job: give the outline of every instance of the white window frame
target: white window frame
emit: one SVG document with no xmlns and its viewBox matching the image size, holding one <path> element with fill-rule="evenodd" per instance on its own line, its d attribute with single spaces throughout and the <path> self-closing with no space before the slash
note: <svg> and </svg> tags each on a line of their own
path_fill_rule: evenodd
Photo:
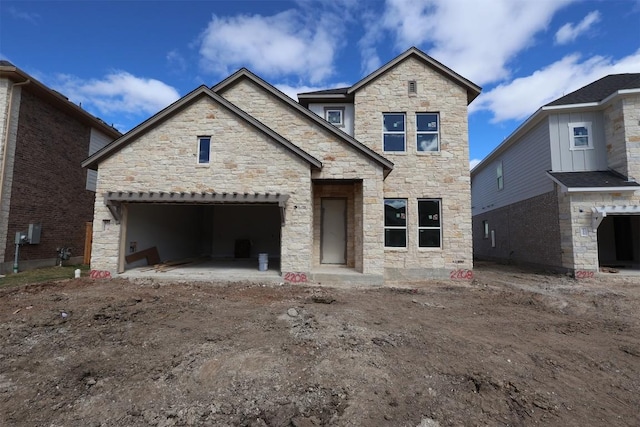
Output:
<svg viewBox="0 0 640 427">
<path fill-rule="evenodd" d="M 490 232 L 489 229 L 489 222 L 488 220 L 484 220 L 482 221 L 483 227 L 483 238 L 488 240 Z"/>
<path fill-rule="evenodd" d="M 499 161 L 496 167 L 496 178 L 497 182 L 498 190 L 502 190 L 504 187 L 504 179 L 503 162 Z"/>
<path fill-rule="evenodd" d="M 344 127 L 344 120 L 345 108 L 343 107 L 325 107 L 324 112 L 325 116 L 325 120 L 337 127 Z M 340 119 L 339 123 L 335 123 L 330 121 L 329 118 L 330 113 L 335 113 L 335 112 L 339 113 Z"/>
<path fill-rule="evenodd" d="M 419 198 L 416 208 L 417 210 L 417 223 L 418 229 L 417 244 L 418 248 L 423 249 L 442 249 L 442 200 L 434 198 Z M 420 202 L 438 202 L 438 216 L 437 220 L 440 225 L 436 227 L 430 226 L 420 226 Z M 439 246 L 420 246 L 420 234 L 421 230 L 439 230 Z"/>
<path fill-rule="evenodd" d="M 406 119 L 406 113 L 402 112 L 387 112 L 382 114 L 382 146 L 383 152 L 388 153 L 407 153 L 407 145 L 406 130 L 407 126 Z M 391 131 L 385 130 L 384 124 L 384 120 L 387 115 L 403 115 L 403 131 Z M 386 134 L 391 135 L 403 135 L 403 150 L 387 151 L 385 148 L 385 138 L 384 138 Z"/>
<path fill-rule="evenodd" d="M 386 223 L 386 211 L 384 215 L 383 223 L 385 235 L 387 229 L 392 230 L 404 230 L 405 236 L 405 246 L 386 246 L 386 236 L 384 244 L 385 249 L 405 250 L 408 245 L 408 233 L 407 235 L 408 227 L 408 199 L 404 198 L 385 198 L 383 208 L 385 208 L 387 204 L 386 201 L 396 200 L 403 201 L 405 205 L 405 219 L 404 217 L 405 225 L 403 226 L 388 226 Z"/>
<path fill-rule="evenodd" d="M 439 113 L 435 112 L 423 112 L 419 113 L 416 113 L 416 151 L 419 153 L 431 153 L 440 152 L 440 132 L 439 134 L 440 126 L 440 122 Z M 422 115 L 436 115 L 436 131 L 420 131 L 418 128 L 418 116 Z M 436 135 L 437 139 L 437 149 L 432 151 L 424 151 L 419 149 L 419 144 L 418 139 L 420 135 Z"/>
<path fill-rule="evenodd" d="M 570 150 L 586 150 L 594 148 L 593 143 L 593 139 L 592 126 L 591 122 L 574 122 L 568 124 L 569 130 Z M 585 136 L 576 136 L 574 132 L 575 128 L 585 128 L 587 131 L 587 136 L 586 134 L 588 144 L 586 146 L 584 145 L 576 146 L 575 142 L 577 138 Z"/>
<path fill-rule="evenodd" d="M 197 151 L 196 156 L 198 165 L 209 165 L 211 161 L 211 137 L 209 136 L 199 136 L 198 138 Z M 208 155 L 208 159 L 207 157 L 206 161 L 202 161 L 201 154 L 201 152 L 202 144 L 204 140 L 208 140 L 209 148 Z"/>
</svg>

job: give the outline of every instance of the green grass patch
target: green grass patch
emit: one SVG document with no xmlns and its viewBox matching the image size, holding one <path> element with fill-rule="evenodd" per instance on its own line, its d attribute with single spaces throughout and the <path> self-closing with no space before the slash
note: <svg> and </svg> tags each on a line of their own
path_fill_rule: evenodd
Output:
<svg viewBox="0 0 640 427">
<path fill-rule="evenodd" d="M 89 272 L 89 265 L 75 265 L 73 266 L 61 266 L 47 267 L 30 270 L 13 274 L 9 274 L 4 277 L 0 278 L 0 286 L 16 285 L 31 284 L 57 280 L 74 278 L 75 270 L 79 268 L 82 276 L 87 276 Z"/>
</svg>

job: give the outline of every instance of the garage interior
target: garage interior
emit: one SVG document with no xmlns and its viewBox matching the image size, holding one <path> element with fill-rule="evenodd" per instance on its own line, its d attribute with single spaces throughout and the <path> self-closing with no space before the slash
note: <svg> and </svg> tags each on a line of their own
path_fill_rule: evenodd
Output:
<svg viewBox="0 0 640 427">
<path fill-rule="evenodd" d="M 603 218 L 598 227 L 597 233 L 598 243 L 598 257 L 600 267 L 606 267 L 618 269 L 633 270 L 640 270 L 640 215 L 610 215 Z"/>
<path fill-rule="evenodd" d="M 123 271 L 150 271 L 153 263 L 146 258 L 131 260 L 133 254 L 154 248 L 162 265 L 170 266 L 163 271 L 174 268 L 201 270 L 229 269 L 260 270 L 259 254 L 267 254 L 268 260 L 265 266 L 270 272 L 280 272 L 282 210 L 278 203 L 213 203 L 125 203 L 126 219 L 123 224 L 124 240 L 121 246 L 121 264 Z"/>
</svg>

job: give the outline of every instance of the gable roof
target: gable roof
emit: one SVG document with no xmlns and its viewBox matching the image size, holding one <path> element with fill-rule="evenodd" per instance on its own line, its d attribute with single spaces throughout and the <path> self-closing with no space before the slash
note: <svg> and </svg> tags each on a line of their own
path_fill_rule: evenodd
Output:
<svg viewBox="0 0 640 427">
<path fill-rule="evenodd" d="M 623 74 L 608 75 L 579 89 L 549 103 L 545 106 L 553 106 L 577 104 L 589 103 L 602 101 L 616 92 L 627 89 L 636 89 L 640 88 L 640 73 L 629 73 Z"/>
<path fill-rule="evenodd" d="M 328 131 L 337 137 L 346 144 L 351 146 L 383 167 L 386 171 L 385 175 L 393 169 L 393 163 L 357 140 L 320 117 L 316 114 L 304 107 L 288 96 L 247 69 L 242 68 L 211 88 L 216 93 L 234 85 L 242 79 L 247 79 L 258 85 L 276 98 L 281 102 L 291 107 L 300 115 L 311 121 L 315 124 Z"/>
<path fill-rule="evenodd" d="M 265 125 L 214 92 L 206 86 L 202 85 L 186 95 L 139 125 L 120 138 L 114 141 L 91 156 L 82 162 L 82 166 L 87 168 L 96 169 L 99 163 L 129 144 L 137 138 L 152 129 L 195 101 L 202 97 L 209 97 L 233 114 L 246 122 L 260 132 L 270 137 L 278 142 L 302 159 L 309 163 L 312 167 L 319 168 L 323 167 L 321 161 L 317 159 Z"/>
<path fill-rule="evenodd" d="M 310 102 L 320 102 L 327 99 L 353 101 L 353 94 L 359 89 L 373 81 L 403 61 L 410 57 L 415 57 L 439 73 L 461 86 L 467 90 L 467 103 L 469 104 L 481 93 L 481 87 L 460 75 L 415 47 L 411 47 L 406 51 L 371 73 L 353 85 L 347 88 L 340 88 L 301 93 L 297 95 L 300 103 L 308 107 Z"/>
<path fill-rule="evenodd" d="M 74 117 L 79 121 L 100 131 L 112 138 L 116 138 L 121 137 L 122 133 L 99 118 L 94 116 L 79 106 L 69 101 L 67 97 L 56 91 L 48 87 L 31 76 L 8 61 L 4 60 L 0 60 L 0 78 L 6 78 L 16 83 L 25 83 L 24 88 L 32 92 L 42 99 L 50 103 L 60 110 Z"/>
<path fill-rule="evenodd" d="M 472 177 L 474 176 L 499 155 L 504 152 L 521 137 L 553 112 L 591 111 L 601 109 L 613 99 L 619 96 L 640 93 L 640 73 L 621 74 L 608 75 L 577 90 L 559 98 L 541 107 L 528 118 L 478 164 L 470 172 Z"/>
</svg>

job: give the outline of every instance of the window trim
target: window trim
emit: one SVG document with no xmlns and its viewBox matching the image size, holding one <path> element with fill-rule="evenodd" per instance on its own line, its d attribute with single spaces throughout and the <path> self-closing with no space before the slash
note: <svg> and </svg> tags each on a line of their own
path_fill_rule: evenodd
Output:
<svg viewBox="0 0 640 427">
<path fill-rule="evenodd" d="M 382 150 L 385 153 L 395 154 L 407 152 L 407 118 L 405 112 L 382 112 Z M 393 131 L 389 131 L 385 130 L 384 120 L 386 115 L 403 115 L 403 132 Z M 385 134 L 393 135 L 397 135 L 399 134 L 403 135 L 403 150 L 391 151 L 387 151 L 385 148 Z"/>
<path fill-rule="evenodd" d="M 504 188 L 504 174 L 503 163 L 501 159 L 497 164 L 496 169 L 496 178 L 497 182 L 498 190 L 503 190 Z"/>
<path fill-rule="evenodd" d="M 344 127 L 345 125 L 345 107 L 324 107 L 324 116 L 325 120 L 334 126 L 339 127 Z M 340 114 L 340 123 L 333 123 L 329 121 L 329 113 L 332 112 L 339 112 Z"/>
<path fill-rule="evenodd" d="M 417 246 L 420 250 L 431 249 L 442 249 L 443 245 L 443 235 L 442 212 L 442 199 L 436 198 L 418 198 L 416 207 L 417 211 Z M 438 219 L 439 225 L 438 227 L 428 226 L 420 226 L 420 201 L 434 201 L 438 203 Z M 439 230 L 439 246 L 420 246 L 420 230 Z"/>
<path fill-rule="evenodd" d="M 197 137 L 198 142 L 197 147 L 196 159 L 197 165 L 202 166 L 206 166 L 210 164 L 211 162 L 211 136 L 207 136 L 203 135 Z M 206 161 L 201 161 L 201 147 L 203 140 L 208 140 L 209 147 L 208 154 Z"/>
<path fill-rule="evenodd" d="M 568 124 L 569 139 L 570 151 L 576 151 L 594 149 L 593 141 L 592 124 L 591 122 L 572 122 Z M 587 129 L 587 140 L 588 144 L 585 146 L 576 146 L 575 143 L 576 136 L 573 129 L 583 127 Z"/>
<path fill-rule="evenodd" d="M 439 134 L 440 126 L 440 121 L 439 112 L 416 112 L 416 153 L 437 153 L 441 151 L 440 140 L 440 132 Z M 418 115 L 436 115 L 437 131 L 422 131 L 418 130 Z M 435 134 L 437 138 L 437 150 L 433 151 L 424 151 L 419 149 L 419 144 L 418 139 L 419 135 L 433 135 Z"/>
<path fill-rule="evenodd" d="M 405 219 L 404 217 L 405 225 L 403 226 L 387 226 L 386 221 L 386 212 L 383 220 L 383 232 L 386 236 L 386 230 L 389 229 L 398 230 L 396 229 L 404 230 L 405 234 L 405 246 L 386 246 L 386 238 L 384 238 L 384 250 L 406 250 L 408 247 L 408 209 L 409 201 L 407 198 L 395 197 L 390 197 L 388 198 L 384 198 L 383 203 L 383 210 L 386 206 L 386 202 L 389 200 L 399 200 L 404 201 L 405 205 Z"/>
</svg>

